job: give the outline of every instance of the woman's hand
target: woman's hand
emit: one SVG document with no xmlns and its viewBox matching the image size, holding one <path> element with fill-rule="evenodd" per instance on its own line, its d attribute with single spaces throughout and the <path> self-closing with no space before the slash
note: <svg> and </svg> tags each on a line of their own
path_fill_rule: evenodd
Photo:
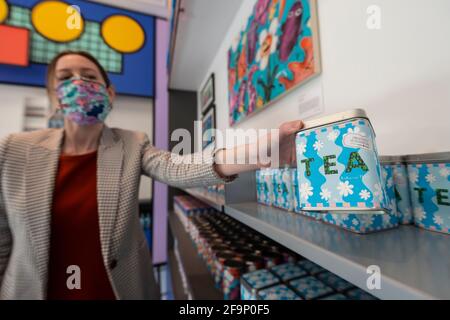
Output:
<svg viewBox="0 0 450 320">
<path fill-rule="evenodd" d="M 257 143 L 238 146 L 232 149 L 223 149 L 217 152 L 216 159 L 215 169 L 218 174 L 223 177 L 229 177 L 243 172 L 255 170 L 262 168 L 272 167 L 276 167 L 295 164 L 296 160 L 295 140 L 297 132 L 305 126 L 301 120 L 283 123 L 279 128 L 277 134 L 272 134 L 273 132 L 259 138 Z M 235 162 L 236 159 L 243 159 L 247 161 Z M 234 159 L 230 164 L 226 159 Z M 261 156 L 268 157 L 265 159 L 261 159 Z M 258 150 L 262 147 L 264 151 Z M 250 161 L 253 159 L 257 161 Z M 230 158 L 230 153 L 232 153 Z"/>
</svg>

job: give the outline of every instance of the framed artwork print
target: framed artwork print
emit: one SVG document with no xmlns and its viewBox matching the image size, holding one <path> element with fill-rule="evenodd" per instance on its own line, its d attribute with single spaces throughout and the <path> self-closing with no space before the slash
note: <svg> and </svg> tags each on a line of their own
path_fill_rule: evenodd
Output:
<svg viewBox="0 0 450 320">
<path fill-rule="evenodd" d="M 213 135 L 213 131 L 216 127 L 215 106 L 216 105 L 212 105 L 203 116 L 202 119 L 202 149 L 204 150 L 209 147 L 209 146 L 215 142 L 215 136 Z"/>
<path fill-rule="evenodd" d="M 289 92 L 303 85 L 321 72 L 317 10 L 317 0 L 257 0 L 250 17 L 246 20 L 239 34 L 237 34 L 228 52 L 228 65 L 229 121 L 231 126 L 235 125 L 281 98 Z"/>
<path fill-rule="evenodd" d="M 207 110 L 209 106 L 215 102 L 215 79 L 214 74 L 212 74 L 202 89 L 200 94 L 201 102 L 201 110 L 202 114 Z"/>
</svg>

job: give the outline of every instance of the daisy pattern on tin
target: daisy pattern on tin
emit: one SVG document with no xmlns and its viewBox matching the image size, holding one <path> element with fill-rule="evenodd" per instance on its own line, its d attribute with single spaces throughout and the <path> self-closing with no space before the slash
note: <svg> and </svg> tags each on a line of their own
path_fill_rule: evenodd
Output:
<svg viewBox="0 0 450 320">
<path fill-rule="evenodd" d="M 302 183 L 300 189 L 301 198 L 308 200 L 310 196 L 314 195 L 313 194 L 312 190 L 313 192 L 314 188 L 308 183 Z"/>
<path fill-rule="evenodd" d="M 306 151 L 306 144 L 304 142 L 300 142 L 298 145 L 298 148 L 303 155 Z"/>
<path fill-rule="evenodd" d="M 438 215 L 436 215 L 433 219 L 434 223 L 437 225 L 442 226 L 442 225 L 444 222 L 442 217 Z"/>
<path fill-rule="evenodd" d="M 382 190 L 381 185 L 377 183 L 377 184 L 374 185 L 374 189 L 375 189 L 373 193 L 375 197 L 379 198 L 380 200 L 383 196 L 383 194 Z"/>
<path fill-rule="evenodd" d="M 414 184 L 417 183 L 418 179 L 418 174 L 414 172 L 413 172 L 409 174 L 409 178 L 410 182 Z"/>
<path fill-rule="evenodd" d="M 322 188 L 322 191 L 320 193 L 321 199 L 327 201 L 332 197 L 330 196 L 332 196 L 330 191 L 326 188 Z"/>
<path fill-rule="evenodd" d="M 361 131 L 359 127 L 355 126 L 355 128 L 350 128 L 348 129 L 348 133 L 353 134 L 357 134 L 363 136 L 365 136 L 365 133 Z"/>
<path fill-rule="evenodd" d="M 339 186 L 337 188 L 339 192 L 340 195 L 346 197 L 353 194 L 353 190 L 351 190 L 355 187 L 348 182 L 350 181 L 347 181 L 343 182 L 339 182 Z"/>
<path fill-rule="evenodd" d="M 363 190 L 359 193 L 360 198 L 366 201 L 370 198 L 371 194 L 368 190 L 365 189 Z"/>
<path fill-rule="evenodd" d="M 339 136 L 339 132 L 335 130 L 331 131 L 327 136 L 327 139 L 330 141 L 334 142 L 337 138 Z"/>
<path fill-rule="evenodd" d="M 439 172 L 440 176 L 441 176 L 445 178 L 447 178 L 450 174 L 450 170 L 447 168 L 442 168 Z"/>
<path fill-rule="evenodd" d="M 315 151 L 320 151 L 324 146 L 324 144 L 319 140 L 318 140 L 314 143 L 313 147 Z"/>
<path fill-rule="evenodd" d="M 415 209 L 414 207 L 414 216 L 416 220 L 421 221 L 425 219 L 426 215 L 424 209 L 420 207 L 416 207 Z"/>
<path fill-rule="evenodd" d="M 425 179 L 426 179 L 426 181 L 430 184 L 435 182 L 436 181 L 436 177 L 432 174 L 431 173 L 427 175 Z"/>
</svg>

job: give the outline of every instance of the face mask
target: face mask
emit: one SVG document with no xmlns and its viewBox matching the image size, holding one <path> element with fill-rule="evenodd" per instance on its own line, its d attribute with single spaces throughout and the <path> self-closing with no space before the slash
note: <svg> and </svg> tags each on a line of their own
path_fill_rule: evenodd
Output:
<svg viewBox="0 0 450 320">
<path fill-rule="evenodd" d="M 112 108 L 106 87 L 100 83 L 79 78 L 72 78 L 62 82 L 57 88 L 56 90 L 61 109 L 65 117 L 79 125 L 93 125 L 105 121 Z"/>
</svg>

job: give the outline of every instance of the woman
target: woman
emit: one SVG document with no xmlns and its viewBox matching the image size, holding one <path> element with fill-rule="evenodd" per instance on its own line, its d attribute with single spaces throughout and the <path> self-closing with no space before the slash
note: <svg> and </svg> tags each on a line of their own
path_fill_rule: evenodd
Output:
<svg viewBox="0 0 450 320">
<path fill-rule="evenodd" d="M 158 299 L 147 244 L 138 219 L 138 188 L 142 174 L 179 188 L 213 185 L 231 181 L 241 172 L 257 169 L 263 165 L 240 165 L 222 163 L 216 159 L 227 159 L 227 152 L 237 152 L 239 156 L 247 156 L 256 149 L 254 145 L 204 154 L 202 163 L 173 162 L 170 152 L 155 150 L 144 133 L 109 128 L 103 123 L 113 106 L 115 93 L 106 73 L 97 60 L 87 53 L 66 51 L 60 54 L 48 65 L 47 90 L 52 105 L 64 112 L 65 129 L 50 129 L 27 133 L 12 134 L 0 143 L 0 299 Z M 279 136 L 281 160 L 287 163 L 293 161 L 294 135 L 302 126 L 301 120 L 282 125 Z M 198 159 L 201 154 L 195 154 L 190 159 Z"/>
</svg>

